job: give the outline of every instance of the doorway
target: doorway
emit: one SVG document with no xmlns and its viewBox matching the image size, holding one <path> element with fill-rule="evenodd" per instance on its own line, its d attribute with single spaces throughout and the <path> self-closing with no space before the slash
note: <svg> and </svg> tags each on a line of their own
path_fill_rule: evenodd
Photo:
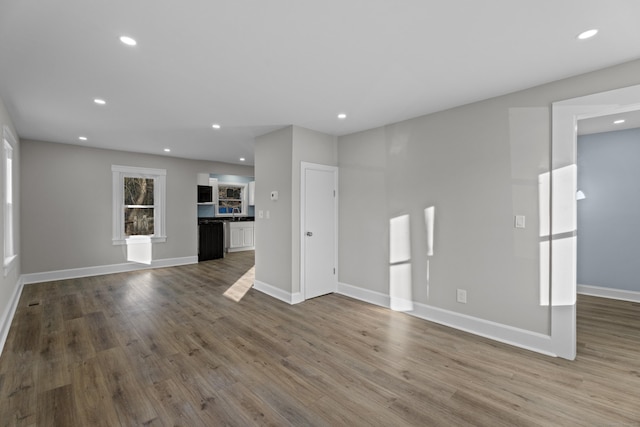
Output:
<svg viewBox="0 0 640 427">
<path fill-rule="evenodd" d="M 553 353 L 560 357 L 572 360 L 576 358 L 576 300 L 577 292 L 576 275 L 577 271 L 576 242 L 577 211 L 576 206 L 577 125 L 578 120 L 631 111 L 640 109 L 640 85 L 609 91 L 553 103 L 552 125 L 551 218 L 551 271 L 550 275 L 551 285 L 551 345 Z M 561 233 L 566 226 L 570 229 L 568 233 Z"/>
<path fill-rule="evenodd" d="M 637 165 L 640 154 L 640 110 L 625 113 L 618 113 L 578 121 L 577 161 L 578 165 L 577 222 L 577 292 L 600 297 L 638 301 L 640 288 L 635 286 L 640 269 L 635 261 L 640 253 L 640 231 L 634 224 L 640 212 L 640 201 L 637 196 L 640 192 L 640 170 Z"/>
<path fill-rule="evenodd" d="M 337 291 L 337 195 L 338 167 L 302 162 L 301 167 L 301 193 L 300 202 L 301 210 L 300 233 L 301 237 L 300 248 L 301 252 L 300 263 L 300 287 L 305 300 Z"/>
</svg>

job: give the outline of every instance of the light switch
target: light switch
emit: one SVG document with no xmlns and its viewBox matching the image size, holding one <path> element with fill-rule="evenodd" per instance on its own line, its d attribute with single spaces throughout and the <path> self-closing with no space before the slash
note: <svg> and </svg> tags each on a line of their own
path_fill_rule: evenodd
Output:
<svg viewBox="0 0 640 427">
<path fill-rule="evenodd" d="M 515 228 L 525 228 L 525 216 L 523 215 L 516 215 L 515 218 Z"/>
<path fill-rule="evenodd" d="M 258 213 L 258 218 L 261 219 L 264 217 L 264 212 L 263 210 L 259 210 Z"/>
<path fill-rule="evenodd" d="M 268 209 L 266 212 L 266 219 L 270 219 L 270 212 Z"/>
</svg>

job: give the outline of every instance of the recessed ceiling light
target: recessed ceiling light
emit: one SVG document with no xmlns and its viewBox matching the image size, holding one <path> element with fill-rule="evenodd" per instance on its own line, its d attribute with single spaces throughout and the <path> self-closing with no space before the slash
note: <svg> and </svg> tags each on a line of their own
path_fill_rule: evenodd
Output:
<svg viewBox="0 0 640 427">
<path fill-rule="evenodd" d="M 95 100 L 94 98 L 94 103 L 98 104 L 99 105 L 105 105 L 106 103 L 107 102 L 103 99 L 97 98 Z"/>
<path fill-rule="evenodd" d="M 120 39 L 121 42 L 125 44 L 130 46 L 134 46 L 137 44 L 136 40 L 130 37 L 126 36 L 121 36 Z"/>
<path fill-rule="evenodd" d="M 625 120 L 623 119 L 618 119 L 620 120 L 616 120 L 612 123 L 617 124 L 621 124 L 625 122 Z"/>
<path fill-rule="evenodd" d="M 243 157 L 242 156 L 239 160 L 242 162 L 244 162 L 246 159 Z"/>
<path fill-rule="evenodd" d="M 345 113 L 342 113 L 338 114 L 337 118 L 342 120 L 347 118 L 345 117 L 347 117 Z"/>
<path fill-rule="evenodd" d="M 593 37 L 598 33 L 598 29 L 591 29 L 580 33 L 577 37 L 578 39 L 583 40 L 588 39 Z"/>
<path fill-rule="evenodd" d="M 166 148 L 165 147 L 164 152 L 169 152 L 172 150 L 170 148 Z"/>
<path fill-rule="evenodd" d="M 216 129 L 220 129 L 222 127 L 218 124 L 214 124 L 213 123 L 212 128 Z"/>
<path fill-rule="evenodd" d="M 87 141 L 88 138 L 84 136 L 80 136 L 78 139 L 82 141 Z"/>
</svg>

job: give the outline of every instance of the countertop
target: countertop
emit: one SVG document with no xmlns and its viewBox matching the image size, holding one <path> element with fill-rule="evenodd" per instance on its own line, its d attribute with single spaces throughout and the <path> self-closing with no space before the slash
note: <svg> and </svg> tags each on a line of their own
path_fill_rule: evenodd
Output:
<svg viewBox="0 0 640 427">
<path fill-rule="evenodd" d="M 255 221 L 255 217 L 251 216 L 246 216 L 244 217 L 236 217 L 235 219 L 231 217 L 198 217 L 198 223 L 209 222 L 250 222 Z"/>
</svg>

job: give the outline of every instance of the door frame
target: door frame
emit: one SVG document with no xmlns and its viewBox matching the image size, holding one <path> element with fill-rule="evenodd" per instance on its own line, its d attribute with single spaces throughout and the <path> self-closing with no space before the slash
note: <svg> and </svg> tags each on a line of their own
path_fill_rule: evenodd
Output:
<svg viewBox="0 0 640 427">
<path fill-rule="evenodd" d="M 576 243 L 577 209 L 576 199 L 577 181 L 576 176 L 568 186 L 556 179 L 557 171 L 568 166 L 577 168 L 577 124 L 578 120 L 640 109 L 640 85 L 636 85 L 552 103 L 551 203 L 551 232 L 550 275 L 551 341 L 552 353 L 560 357 L 571 360 L 575 359 L 577 347 L 576 318 L 577 278 L 577 247 Z M 574 242 L 561 250 L 553 239 L 553 230 L 558 223 L 568 223 L 573 226 Z"/>
<path fill-rule="evenodd" d="M 301 162 L 300 173 L 300 228 L 299 232 L 300 238 L 300 290 L 302 297 L 302 301 L 306 300 L 306 282 L 305 278 L 306 270 L 305 266 L 306 252 L 305 242 L 306 224 L 306 170 L 315 170 L 333 173 L 335 194 L 334 213 L 333 221 L 335 225 L 334 232 L 334 245 L 333 252 L 334 256 L 335 274 L 335 287 L 334 291 L 337 291 L 338 277 L 339 268 L 338 267 L 338 203 L 339 199 L 338 184 L 338 167 L 308 162 Z"/>
</svg>

